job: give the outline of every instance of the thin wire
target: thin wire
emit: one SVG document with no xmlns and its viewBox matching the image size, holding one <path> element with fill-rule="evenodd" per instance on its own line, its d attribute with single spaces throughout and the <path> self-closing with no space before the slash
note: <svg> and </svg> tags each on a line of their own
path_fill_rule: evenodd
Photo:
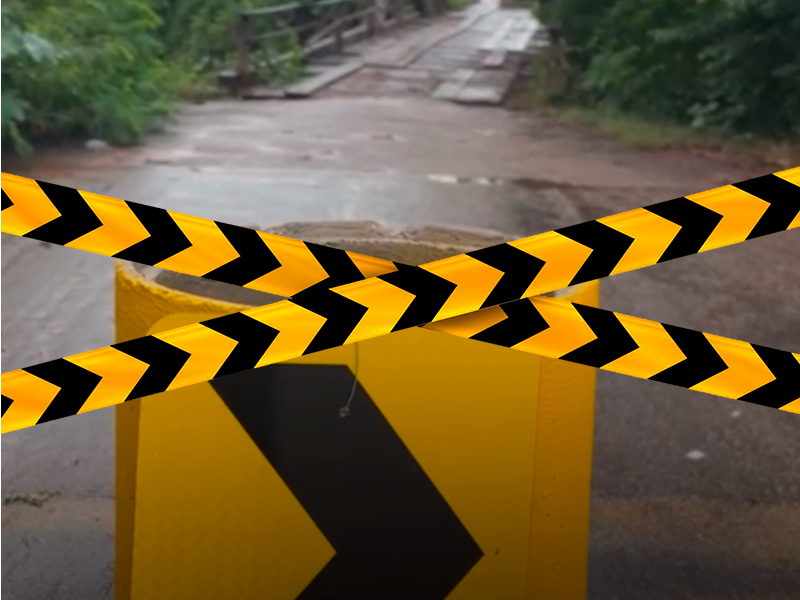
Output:
<svg viewBox="0 0 800 600">
<path fill-rule="evenodd" d="M 341 407 L 339 411 L 340 417 L 345 418 L 350 415 L 350 407 L 354 399 L 356 390 L 358 385 L 359 355 L 359 342 L 354 342 L 354 373 L 353 382 L 349 396 L 345 406 Z"/>
</svg>

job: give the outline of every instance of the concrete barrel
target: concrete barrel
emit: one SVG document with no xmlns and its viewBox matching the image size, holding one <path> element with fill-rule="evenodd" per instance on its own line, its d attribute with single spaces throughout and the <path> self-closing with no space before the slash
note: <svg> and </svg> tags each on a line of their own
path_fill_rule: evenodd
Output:
<svg viewBox="0 0 800 600">
<path fill-rule="evenodd" d="M 583 599 L 586 588 L 595 371 L 589 368 L 416 328 L 131 402 L 117 408 L 117 471 L 116 594 L 117 600 L 253 598 L 283 600 L 322 598 L 437 598 L 481 600 Z M 123 341 L 281 299 L 260 292 L 119 262 L 116 274 L 117 341 Z M 271 232 L 408 264 L 421 264 L 498 243 L 503 235 L 432 228 L 414 232 L 390 232 L 372 224 L 289 224 Z M 556 293 L 560 297 L 597 307 L 599 286 L 594 282 Z"/>
</svg>

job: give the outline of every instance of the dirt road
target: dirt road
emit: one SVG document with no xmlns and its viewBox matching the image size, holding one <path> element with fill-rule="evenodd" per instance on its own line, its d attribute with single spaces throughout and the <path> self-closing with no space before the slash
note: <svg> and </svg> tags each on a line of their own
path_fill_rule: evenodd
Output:
<svg viewBox="0 0 800 600">
<path fill-rule="evenodd" d="M 187 107 L 169 129 L 137 148 L 42 152 L 26 163 L 6 161 L 4 171 L 232 223 L 267 227 L 290 221 L 373 220 L 394 228 L 440 225 L 489 229 L 518 238 L 737 181 L 761 173 L 680 153 L 636 153 L 533 113 L 514 112 L 498 107 L 469 107 L 433 99 L 417 74 L 461 67 L 448 59 L 473 42 L 455 36 L 404 69 L 365 68 L 309 101 L 220 101 Z M 787 599 L 800 597 L 800 417 L 601 371 L 598 382 L 589 599 Z M 113 569 L 113 410 L 106 409 L 2 436 L 2 583 L 12 600 L 110 598 Z M 796 231 L 610 278 L 601 290 L 604 308 L 787 350 L 800 350 L 800 267 Z M 112 265 L 108 259 L 3 235 L 2 244 L 2 371 L 111 343 L 113 334 Z"/>
</svg>

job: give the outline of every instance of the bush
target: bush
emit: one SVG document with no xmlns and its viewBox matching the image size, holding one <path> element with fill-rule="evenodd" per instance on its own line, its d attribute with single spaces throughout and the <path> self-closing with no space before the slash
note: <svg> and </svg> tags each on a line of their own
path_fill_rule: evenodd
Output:
<svg viewBox="0 0 800 600">
<path fill-rule="evenodd" d="M 3 7 L 2 16 L 2 97 L 0 103 L 2 110 L 2 136 L 4 141 L 9 140 L 17 151 L 22 154 L 31 150 L 20 129 L 24 126 L 30 106 L 22 95 L 22 90 L 14 84 L 15 76 L 39 68 L 47 63 L 57 63 L 63 54 L 46 40 L 40 36 L 24 31 L 18 20 Z"/>
<path fill-rule="evenodd" d="M 196 74 L 214 74 L 235 64 L 237 51 L 233 30 L 236 16 L 241 10 L 283 3 L 283 0 L 159 0 L 157 10 L 163 21 L 161 35 L 170 60 Z M 295 53 L 300 50 L 296 40 L 288 38 L 271 42 L 268 48 L 260 47 L 253 59 L 272 57 L 288 52 Z M 256 19 L 255 24 L 263 26 L 270 23 L 265 19 Z M 289 66 L 283 68 L 279 77 L 291 77 L 285 73 Z M 311 13 L 315 7 L 311 7 L 307 12 Z"/>
<path fill-rule="evenodd" d="M 156 36 L 160 21 L 146 0 L 26 0 L 22 2 L 7 0 L 3 5 L 2 69 L 3 114 L 2 119 L 4 144 L 10 140 L 19 152 L 30 148 L 26 139 L 88 135 L 119 143 L 134 142 L 168 113 L 173 101 L 175 73 L 163 60 L 161 46 Z"/>
<path fill-rule="evenodd" d="M 550 22 L 561 22 L 573 64 L 581 74 L 573 96 L 579 101 L 607 105 L 650 118 L 661 119 L 723 133 L 789 138 L 800 136 L 800 15 L 795 0 L 541 0 L 538 13 Z"/>
<path fill-rule="evenodd" d="M 162 19 L 163 25 L 160 32 L 166 50 L 171 60 L 197 71 L 212 71 L 221 67 L 230 67 L 235 50 L 233 27 L 235 17 L 240 10 L 270 3 L 263 0 L 157 0 L 156 10 Z"/>
</svg>

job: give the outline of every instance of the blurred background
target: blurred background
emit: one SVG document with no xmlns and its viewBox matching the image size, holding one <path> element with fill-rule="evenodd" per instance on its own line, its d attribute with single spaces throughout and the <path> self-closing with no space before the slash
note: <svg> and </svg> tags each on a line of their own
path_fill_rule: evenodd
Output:
<svg viewBox="0 0 800 600">
<path fill-rule="evenodd" d="M 292 3 L 245 0 L 6 0 L 2 6 L 2 171 L 261 230 L 298 222 L 425 232 L 428 240 L 452 241 L 451 231 L 477 231 L 505 239 L 523 237 L 800 165 L 800 14 L 796 0 L 542 0 L 536 3 L 456 0 L 311 0 Z M 587 594 L 588 599 L 786 600 L 800 597 L 800 421 L 799 416 L 598 371 L 595 404 Z M 113 408 L 2 435 L 2 581 L 7 598 L 18 600 L 112 598 L 114 594 L 115 433 Z M 800 265 L 796 232 L 786 232 L 602 281 L 600 307 L 793 352 L 800 350 Z M 114 264 L 110 259 L 2 234 L 2 364 L 3 372 L 114 343 Z"/>
</svg>

